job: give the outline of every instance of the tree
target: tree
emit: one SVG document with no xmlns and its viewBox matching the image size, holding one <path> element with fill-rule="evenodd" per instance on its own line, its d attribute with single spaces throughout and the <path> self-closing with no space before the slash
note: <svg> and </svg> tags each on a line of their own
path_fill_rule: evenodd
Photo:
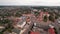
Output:
<svg viewBox="0 0 60 34">
<path fill-rule="evenodd" d="M 6 26 L 6 31 L 12 32 L 13 27 L 14 28 L 12 24 L 13 23 L 9 23 L 7 27 Z"/>
<path fill-rule="evenodd" d="M 5 24 L 7 24 L 7 26 L 5 26 L 5 30 L 4 28 L 0 33 L 4 34 L 3 33 L 3 32 L 8 31 L 8 32 L 12 32 L 13 27 L 14 28 L 11 21 L 10 20 L 9 23 L 8 20 L 6 18 L 7 22 L 6 20 L 7 23 L 8 21 L 8 25 L 6 22 Z"/>
<path fill-rule="evenodd" d="M 23 15 L 19 12 L 16 12 L 15 16 L 18 17 L 22 16 Z"/>
<path fill-rule="evenodd" d="M 50 21 L 54 22 L 54 18 L 51 14 L 49 17 L 49 18 Z"/>
<path fill-rule="evenodd" d="M 0 20 L 0 25 L 4 25 L 7 24 L 11 22 L 11 20 L 7 19 L 4 19 Z"/>
<path fill-rule="evenodd" d="M 58 17 L 56 14 L 55 19 L 58 19 L 59 16 Z"/>
<path fill-rule="evenodd" d="M 34 12 L 35 16 L 38 16 L 39 14 L 39 12 Z"/>
<path fill-rule="evenodd" d="M 9 23 L 11 21 L 8 19 L 3 19 L 2 22 L 4 24 Z"/>
<path fill-rule="evenodd" d="M 56 28 L 52 28 L 54 29 L 56 34 L 58 34 L 58 32 Z"/>
<path fill-rule="evenodd" d="M 55 19 L 58 19 L 60 16 L 60 14 L 55 12 L 54 11 L 55 15 Z"/>
<path fill-rule="evenodd" d="M 45 14 L 43 21 L 46 22 L 47 22 L 47 16 Z"/>
<path fill-rule="evenodd" d="M 6 14 L 5 12 L 5 16 L 11 16 L 11 14 L 7 12 Z"/>
</svg>

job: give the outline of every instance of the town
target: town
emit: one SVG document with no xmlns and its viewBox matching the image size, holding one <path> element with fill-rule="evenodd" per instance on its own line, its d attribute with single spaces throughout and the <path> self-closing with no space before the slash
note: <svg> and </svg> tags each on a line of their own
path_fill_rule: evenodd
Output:
<svg viewBox="0 0 60 34">
<path fill-rule="evenodd" d="M 0 34 L 60 34 L 60 7 L 56 6 L 58 7 L 52 6 L 54 7 L 46 6 L 48 7 L 44 6 L 35 7 L 37 6 L 33 7 L 34 6 L 2 6 L 0 9 Z"/>
</svg>

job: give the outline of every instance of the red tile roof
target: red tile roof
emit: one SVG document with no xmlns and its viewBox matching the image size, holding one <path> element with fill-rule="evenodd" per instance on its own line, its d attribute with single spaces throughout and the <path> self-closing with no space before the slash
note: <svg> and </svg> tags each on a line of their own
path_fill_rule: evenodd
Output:
<svg viewBox="0 0 60 34">
<path fill-rule="evenodd" d="M 34 32 L 32 30 L 30 34 L 40 34 L 40 32 Z"/>
<path fill-rule="evenodd" d="M 48 29 L 48 32 L 51 34 L 55 34 L 55 32 L 53 28 L 49 28 L 51 29 Z"/>
</svg>

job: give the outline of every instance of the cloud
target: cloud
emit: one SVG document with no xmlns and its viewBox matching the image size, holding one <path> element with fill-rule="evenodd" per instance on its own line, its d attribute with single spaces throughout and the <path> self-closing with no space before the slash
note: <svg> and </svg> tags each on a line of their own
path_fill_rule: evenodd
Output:
<svg viewBox="0 0 60 34">
<path fill-rule="evenodd" d="M 0 0 L 0 5 L 28 5 L 39 6 L 43 5 L 46 6 L 60 6 L 60 0 Z"/>
</svg>

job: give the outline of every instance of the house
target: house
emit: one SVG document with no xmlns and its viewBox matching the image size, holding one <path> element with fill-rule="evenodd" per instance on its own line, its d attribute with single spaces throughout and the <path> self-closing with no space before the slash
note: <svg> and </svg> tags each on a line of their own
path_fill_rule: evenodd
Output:
<svg viewBox="0 0 60 34">
<path fill-rule="evenodd" d="M 37 32 L 31 31 L 30 34 L 40 34 L 40 32 Z"/>
<path fill-rule="evenodd" d="M 41 11 L 37 19 L 39 21 L 43 21 L 44 16 L 50 17 L 49 16 L 51 15 L 47 12 L 45 12 Z"/>
<path fill-rule="evenodd" d="M 55 32 L 53 28 L 49 28 L 51 29 L 48 29 L 49 33 L 51 34 L 55 34 Z"/>
<path fill-rule="evenodd" d="M 49 34 L 56 34 L 54 28 L 54 26 L 50 25 L 49 24 L 50 28 L 48 30 Z"/>
</svg>

